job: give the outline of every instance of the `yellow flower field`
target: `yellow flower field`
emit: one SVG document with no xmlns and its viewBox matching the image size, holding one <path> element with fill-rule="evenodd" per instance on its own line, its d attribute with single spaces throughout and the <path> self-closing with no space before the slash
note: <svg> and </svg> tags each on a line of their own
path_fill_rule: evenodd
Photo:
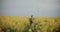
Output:
<svg viewBox="0 0 60 32">
<path fill-rule="evenodd" d="M 33 24 L 30 26 L 29 18 L 31 17 L 21 16 L 0 16 L 0 32 L 3 32 L 1 31 L 6 32 L 54 32 L 59 30 L 58 27 L 60 27 L 60 17 L 34 17 L 33 20 Z M 4 31 L 4 29 L 5 29 L 5 30 Z"/>
</svg>

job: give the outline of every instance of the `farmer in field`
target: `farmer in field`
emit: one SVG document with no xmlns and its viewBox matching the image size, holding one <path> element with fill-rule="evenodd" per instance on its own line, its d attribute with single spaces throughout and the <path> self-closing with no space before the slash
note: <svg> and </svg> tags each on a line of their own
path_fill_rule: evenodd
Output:
<svg viewBox="0 0 60 32">
<path fill-rule="evenodd" d="M 30 24 L 31 26 L 33 22 L 33 16 L 32 14 L 30 20 L 29 18 Z"/>
</svg>

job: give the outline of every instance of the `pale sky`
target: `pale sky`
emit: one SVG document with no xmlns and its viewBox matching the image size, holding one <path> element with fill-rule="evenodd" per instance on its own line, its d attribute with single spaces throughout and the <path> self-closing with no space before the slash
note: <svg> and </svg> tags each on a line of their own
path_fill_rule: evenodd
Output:
<svg viewBox="0 0 60 32">
<path fill-rule="evenodd" d="M 2 4 L 2 10 L 1 8 L 0 14 L 5 15 L 11 16 L 9 15 L 18 16 L 29 16 L 33 14 L 35 16 L 60 16 L 60 0 L 2 0 L 1 4 L 2 2 L 1 6 Z"/>
</svg>

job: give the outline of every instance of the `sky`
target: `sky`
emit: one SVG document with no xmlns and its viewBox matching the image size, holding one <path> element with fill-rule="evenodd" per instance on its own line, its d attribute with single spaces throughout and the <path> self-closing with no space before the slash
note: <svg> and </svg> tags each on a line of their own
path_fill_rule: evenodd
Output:
<svg viewBox="0 0 60 32">
<path fill-rule="evenodd" d="M 15 16 L 32 16 L 30 15 L 39 16 L 60 16 L 60 0 L 2 0 L 1 5 L 1 9 L 0 14 L 3 15 L 12 16 L 10 15 Z"/>
</svg>

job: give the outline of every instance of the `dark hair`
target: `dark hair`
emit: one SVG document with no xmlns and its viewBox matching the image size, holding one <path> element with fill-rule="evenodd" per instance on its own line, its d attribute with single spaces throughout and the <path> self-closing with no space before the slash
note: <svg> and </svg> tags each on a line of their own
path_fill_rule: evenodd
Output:
<svg viewBox="0 0 60 32">
<path fill-rule="evenodd" d="M 33 17 L 33 15 L 30 16 Z"/>
</svg>

